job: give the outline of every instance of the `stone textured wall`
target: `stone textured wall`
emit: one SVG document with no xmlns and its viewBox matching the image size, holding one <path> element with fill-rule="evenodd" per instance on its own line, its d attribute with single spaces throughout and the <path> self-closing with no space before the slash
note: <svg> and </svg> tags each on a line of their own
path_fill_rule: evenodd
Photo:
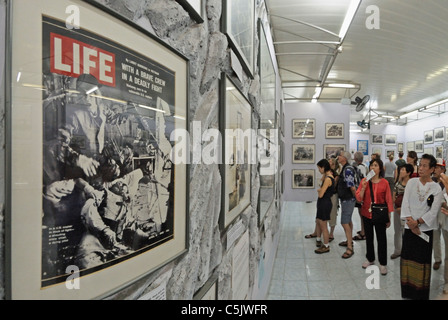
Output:
<svg viewBox="0 0 448 320">
<path fill-rule="evenodd" d="M 203 131 L 212 128 L 219 129 L 219 79 L 222 71 L 236 79 L 230 65 L 230 52 L 226 35 L 220 31 L 222 5 L 221 0 L 206 0 L 205 23 L 197 24 L 175 0 L 95 0 L 138 24 L 164 41 L 186 56 L 190 61 L 190 121 L 201 121 Z M 137 299 L 161 284 L 162 280 L 167 282 L 167 299 L 191 299 L 197 290 L 201 288 L 211 276 L 218 275 L 218 299 L 231 299 L 232 248 L 226 247 L 226 236 L 221 234 L 219 226 L 219 218 L 221 207 L 221 177 L 218 165 L 191 164 L 190 169 L 189 248 L 188 252 L 162 268 L 105 299 Z M 246 230 L 249 230 L 250 248 L 250 291 L 259 281 L 255 278 L 262 244 L 265 232 L 259 232 L 257 208 L 259 189 L 259 177 L 256 165 L 252 165 L 252 193 L 251 204 L 240 216 Z M 241 82 L 240 90 L 250 99 L 256 111 L 253 115 L 254 126 L 258 128 L 259 100 L 259 79 L 256 71 L 254 79 L 246 77 Z M 271 230 L 270 234 L 275 235 L 278 230 L 280 215 L 274 204 L 266 216 L 264 230 Z M 257 1 L 257 11 L 261 11 L 262 1 Z M 0 124 L 1 134 L 5 131 Z M 3 250 L 5 241 L 1 241 Z"/>
</svg>

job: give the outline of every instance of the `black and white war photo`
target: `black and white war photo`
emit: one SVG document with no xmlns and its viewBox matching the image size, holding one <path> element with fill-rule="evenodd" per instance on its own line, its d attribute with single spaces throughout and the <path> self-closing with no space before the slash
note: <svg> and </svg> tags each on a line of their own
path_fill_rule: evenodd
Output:
<svg viewBox="0 0 448 320">
<path fill-rule="evenodd" d="M 79 268 L 81 275 L 87 275 L 143 253 L 156 247 L 173 238 L 174 226 L 174 186 L 175 166 L 170 159 L 171 149 L 170 134 L 175 128 L 175 80 L 176 74 L 163 65 L 118 44 L 85 30 L 67 30 L 62 22 L 44 16 L 43 21 L 43 147 L 42 269 L 41 286 L 46 287 L 66 280 L 66 267 L 73 265 Z"/>
</svg>

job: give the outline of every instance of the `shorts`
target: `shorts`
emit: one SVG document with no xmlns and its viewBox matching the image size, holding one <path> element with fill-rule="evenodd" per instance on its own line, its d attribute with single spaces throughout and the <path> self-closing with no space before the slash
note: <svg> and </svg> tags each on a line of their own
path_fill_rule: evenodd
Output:
<svg viewBox="0 0 448 320">
<path fill-rule="evenodd" d="M 353 212 L 356 202 L 355 198 L 351 198 L 353 199 L 343 200 L 341 198 L 341 224 L 349 224 L 351 221 L 352 223 L 352 218 Z"/>
</svg>

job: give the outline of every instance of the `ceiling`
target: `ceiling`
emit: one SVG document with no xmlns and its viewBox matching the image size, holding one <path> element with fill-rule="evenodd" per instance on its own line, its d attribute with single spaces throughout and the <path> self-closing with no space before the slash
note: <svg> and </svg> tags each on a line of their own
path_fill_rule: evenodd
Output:
<svg viewBox="0 0 448 320">
<path fill-rule="evenodd" d="M 369 95 L 370 99 L 362 111 L 356 112 L 356 106 L 352 104 L 351 121 L 355 122 L 368 118 L 376 121 L 403 124 L 437 113 L 445 112 L 445 105 L 438 102 L 448 97 L 448 0 L 361 0 L 345 38 L 341 38 L 339 34 L 350 5 L 353 0 L 266 0 L 283 91 L 285 101 L 303 101 L 310 102 L 316 96 L 318 102 L 341 102 L 344 97 L 353 101 L 358 97 Z M 397 118 L 405 113 L 419 108 L 423 111 L 413 116 Z M 331 88 L 336 83 L 352 84 L 353 88 Z M 424 111 L 423 108 L 434 103 L 438 105 Z M 379 117 L 379 115 L 393 115 L 395 119 Z M 321 88 L 320 96 L 316 86 Z"/>
</svg>

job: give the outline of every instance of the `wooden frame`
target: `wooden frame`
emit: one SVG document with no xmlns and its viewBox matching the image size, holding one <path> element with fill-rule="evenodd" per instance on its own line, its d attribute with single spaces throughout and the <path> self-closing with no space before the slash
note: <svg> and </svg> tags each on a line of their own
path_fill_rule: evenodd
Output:
<svg viewBox="0 0 448 320">
<path fill-rule="evenodd" d="M 30 2 L 20 0 L 8 2 L 10 46 L 7 79 L 12 85 L 8 92 L 8 168 L 6 250 L 7 299 L 88 299 L 105 297 L 147 275 L 186 252 L 188 248 L 188 220 L 189 166 L 177 158 L 161 157 L 171 154 L 170 132 L 175 129 L 188 129 L 188 90 L 189 70 L 187 58 L 147 31 L 94 1 L 67 0 Z M 67 24 L 66 8 L 74 5 L 80 12 L 82 28 Z M 136 140 L 147 144 L 135 163 L 133 153 L 125 149 Z M 147 187 L 156 190 L 153 198 L 136 199 Z M 159 218 L 152 217 L 151 205 L 159 205 Z M 126 122 L 129 136 L 117 134 Z M 151 131 L 159 137 L 154 139 L 142 133 Z M 90 133 L 95 129 L 99 133 L 92 141 Z M 76 280 L 80 287 L 68 290 Z M 97 229 L 97 225 L 105 225 L 104 229 Z M 88 122 L 93 117 L 97 116 L 96 121 Z M 28 201 L 22 201 L 25 193 Z M 133 168 L 139 162 L 141 167 Z"/>
</svg>

